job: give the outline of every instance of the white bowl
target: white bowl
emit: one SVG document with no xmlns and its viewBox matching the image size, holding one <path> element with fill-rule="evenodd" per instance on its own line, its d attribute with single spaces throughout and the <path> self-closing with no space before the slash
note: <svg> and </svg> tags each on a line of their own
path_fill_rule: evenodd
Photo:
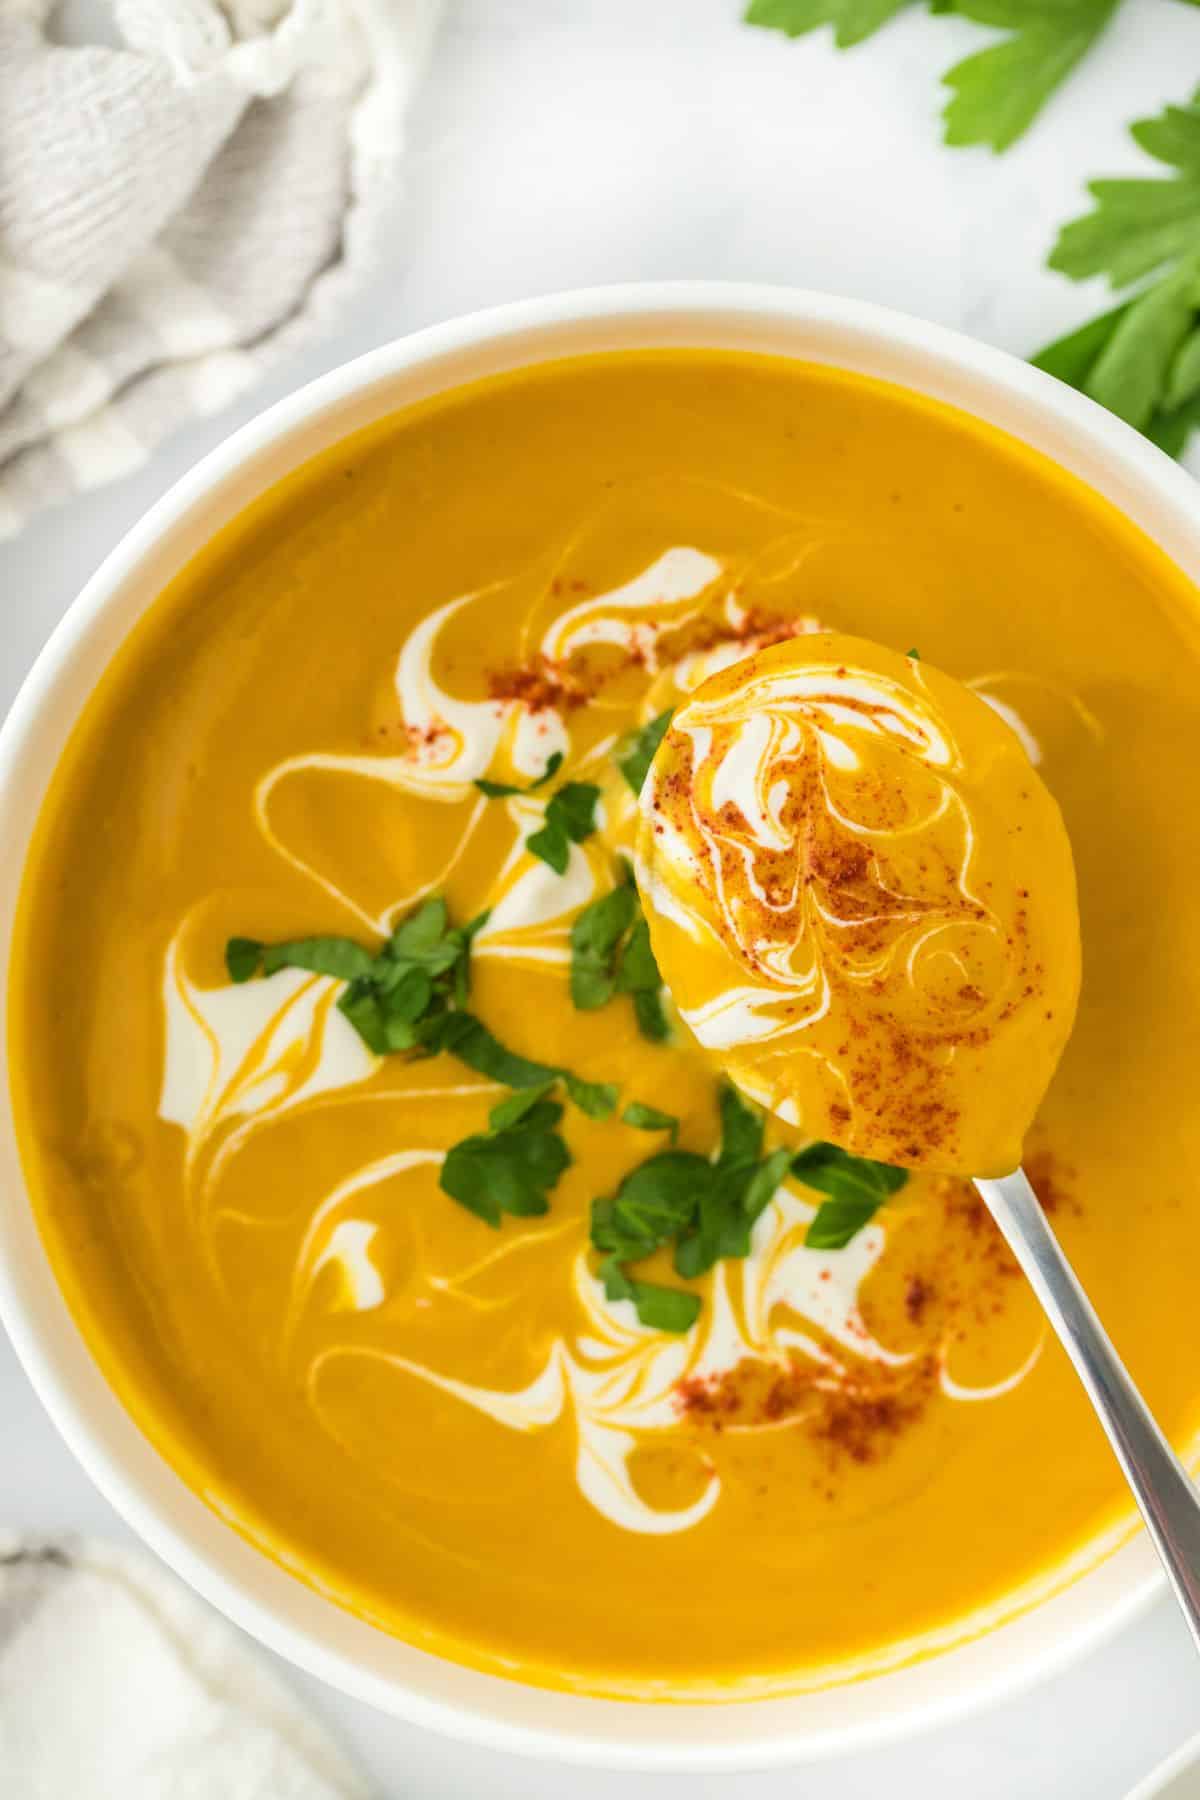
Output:
<svg viewBox="0 0 1200 1800">
<path fill-rule="evenodd" d="M 1127 1800 L 1200 1800 L 1200 1736 L 1190 1739 L 1127 1796 Z"/>
<path fill-rule="evenodd" d="M 635 347 L 696 346 L 773 352 L 836 365 L 898 383 L 971 412 L 1018 437 L 1079 475 L 1132 519 L 1195 581 L 1200 582 L 1200 507 L 1192 481 L 1152 445 L 1086 399 L 1017 360 L 944 329 L 865 304 L 807 292 L 728 284 L 684 283 L 587 291 L 516 304 L 433 328 L 374 351 L 310 384 L 239 431 L 169 492 L 105 561 L 53 635 L 0 731 L 0 938 L 5 988 L 16 894 L 29 837 L 52 771 L 78 713 L 116 647 L 173 574 L 233 515 L 301 460 L 389 411 L 469 380 L 556 356 Z M 26 1200 L 12 1124 L 6 1067 L 0 1067 L 0 1313 L 46 1409 L 101 1490 L 165 1561 L 229 1616 L 276 1651 L 356 1697 L 422 1725 L 504 1750 L 614 1766 L 653 1768 L 744 1768 L 847 1752 L 954 1719 L 1037 1681 L 1096 1646 L 1143 1607 L 1160 1584 L 1147 1544 L 1129 1541 L 1070 1584 L 1061 1570 L 1054 1590 L 997 1628 L 907 1668 L 815 1694 L 727 1705 L 637 1705 L 542 1691 L 462 1668 L 410 1647 L 353 1617 L 254 1548 L 202 1502 L 151 1447 L 105 1382 L 65 1307 Z"/>
</svg>

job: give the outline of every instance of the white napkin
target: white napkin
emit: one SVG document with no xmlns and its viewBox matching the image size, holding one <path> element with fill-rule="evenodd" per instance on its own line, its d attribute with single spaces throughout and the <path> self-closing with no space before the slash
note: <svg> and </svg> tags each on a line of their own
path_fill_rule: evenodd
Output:
<svg viewBox="0 0 1200 1800">
<path fill-rule="evenodd" d="M 175 423 L 224 406 L 297 336 L 317 323 L 368 261 L 402 150 L 403 109 L 429 50 L 439 0 L 111 0 L 112 21 L 124 46 L 65 46 L 49 40 L 53 0 L 0 0 L 0 538 L 13 532 L 34 509 L 134 468 Z"/>
<path fill-rule="evenodd" d="M 147 1558 L 94 1542 L 39 1543 L 0 1534 L 0 1792 L 14 1800 L 365 1800 L 368 1788 L 298 1701 L 271 1675 L 236 1632 Z"/>
</svg>

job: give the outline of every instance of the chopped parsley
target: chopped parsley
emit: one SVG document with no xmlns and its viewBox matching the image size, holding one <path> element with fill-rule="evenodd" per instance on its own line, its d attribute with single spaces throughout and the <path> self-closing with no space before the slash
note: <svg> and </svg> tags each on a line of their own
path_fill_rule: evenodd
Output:
<svg viewBox="0 0 1200 1800">
<path fill-rule="evenodd" d="M 730 1083 L 723 1083 L 720 1092 L 721 1140 L 714 1157 L 675 1148 L 657 1153 L 628 1172 L 613 1195 L 592 1201 L 590 1240 L 602 1258 L 598 1274 L 610 1299 L 631 1299 L 642 1323 L 662 1330 L 687 1331 L 699 1314 L 699 1297 L 689 1290 L 640 1282 L 628 1270 L 661 1249 L 671 1247 L 675 1272 L 684 1280 L 693 1280 L 725 1258 L 744 1258 L 750 1253 L 752 1228 L 789 1174 L 828 1196 L 808 1227 L 806 1242 L 811 1248 L 842 1248 L 907 1179 L 906 1171 L 852 1156 L 830 1144 L 813 1144 L 798 1153 L 784 1146 L 763 1155 L 764 1118 Z"/>
<path fill-rule="evenodd" d="M 568 865 L 571 843 L 583 843 L 596 829 L 595 809 L 600 796 L 600 788 L 590 783 L 567 782 L 550 797 L 546 805 L 543 825 L 525 840 L 525 848 L 560 875 L 565 874 Z M 557 750 L 549 758 L 542 775 L 526 787 L 478 778 L 474 784 L 489 799 L 532 793 L 541 787 L 557 773 L 563 762 L 563 753 Z"/>
<path fill-rule="evenodd" d="M 321 935 L 269 945 L 248 938 L 232 937 L 226 945 L 225 962 L 231 980 L 241 984 L 256 975 L 270 976 L 288 966 L 347 982 L 337 1006 L 372 1051 L 378 1055 L 417 1049 L 436 1020 L 448 1016 L 449 1007 L 464 1007 L 469 993 L 469 963 L 471 943 L 488 916 L 485 912 L 463 926 L 451 927 L 444 899 L 428 899 L 399 923 L 379 950 L 372 952 L 351 938 Z"/>
<path fill-rule="evenodd" d="M 649 933 L 633 878 L 627 875 L 617 886 L 585 907 L 575 918 L 570 931 L 570 991 L 575 1008 L 585 1011 L 598 1010 L 620 993 L 630 996 L 641 1034 L 653 1041 L 663 1041 L 669 1034 L 669 1026 L 661 997 L 662 980 L 650 943 Z"/>
<path fill-rule="evenodd" d="M 700 1295 L 687 1290 L 649 1282 L 630 1277 L 614 1257 L 609 1257 L 602 1266 L 601 1272 L 606 1298 L 613 1300 L 627 1299 L 633 1302 L 639 1321 L 648 1328 L 679 1334 L 687 1332 L 698 1318 L 701 1307 Z"/>
<path fill-rule="evenodd" d="M 565 874 L 568 865 L 571 843 L 583 843 L 596 829 L 595 809 L 601 791 L 594 784 L 570 782 L 555 792 L 547 802 L 543 826 L 526 839 L 525 848 L 543 861 L 559 875 Z"/>
<path fill-rule="evenodd" d="M 667 709 L 639 729 L 626 735 L 617 745 L 614 755 L 617 765 L 634 794 L 639 795 L 656 752 L 671 722 L 674 709 Z"/>
<path fill-rule="evenodd" d="M 621 1115 L 621 1121 L 633 1128 L 650 1132 L 665 1131 L 669 1133 L 673 1144 L 678 1135 L 679 1120 L 676 1116 L 641 1102 L 634 1101 L 627 1105 Z"/>
<path fill-rule="evenodd" d="M 270 946 L 249 938 L 230 938 L 224 958 L 231 980 L 240 984 L 260 973 L 266 977 L 289 965 L 347 982 L 337 1006 L 370 1049 L 379 1056 L 402 1052 L 430 1055 L 445 1051 L 488 1078 L 515 1090 L 546 1087 L 561 1079 L 573 1103 L 594 1119 L 610 1117 L 617 1107 L 618 1090 L 615 1084 L 587 1082 L 563 1067 L 534 1061 L 509 1049 L 467 1008 L 471 943 L 489 915 L 484 912 L 464 926 L 450 927 L 444 899 L 429 899 L 399 923 L 379 951 L 373 952 L 347 937 L 318 936 Z"/>
<path fill-rule="evenodd" d="M 886 1200 L 905 1185 L 909 1175 L 903 1168 L 853 1156 L 835 1145 L 816 1142 L 802 1150 L 792 1159 L 791 1172 L 800 1182 L 828 1196 L 807 1228 L 806 1244 L 813 1249 L 843 1248 L 873 1217 Z"/>
<path fill-rule="evenodd" d="M 452 1147 L 444 1158 L 439 1180 L 444 1192 L 495 1229 L 499 1227 L 504 1214 L 520 1217 L 542 1216 L 549 1210 L 548 1195 L 572 1160 L 558 1128 L 563 1105 L 549 1098 L 547 1086 L 515 1095 L 491 1108 L 488 1131 L 472 1135 Z"/>
<path fill-rule="evenodd" d="M 498 798 L 533 792 L 552 779 L 561 766 L 564 759 L 562 751 L 555 751 L 549 757 L 541 775 L 525 787 L 479 778 L 475 780 L 474 786 L 488 798 Z"/>
</svg>

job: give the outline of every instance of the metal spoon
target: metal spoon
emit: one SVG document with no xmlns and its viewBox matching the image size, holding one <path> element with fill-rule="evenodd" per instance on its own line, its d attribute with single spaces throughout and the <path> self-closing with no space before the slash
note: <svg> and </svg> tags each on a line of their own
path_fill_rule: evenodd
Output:
<svg viewBox="0 0 1200 1800">
<path fill-rule="evenodd" d="M 1130 1378 L 1055 1237 L 1023 1169 L 1001 1178 L 976 1180 L 975 1184 L 1076 1369 L 1127 1479 L 1198 1648 L 1200 1644 L 1200 1495 Z"/>
</svg>

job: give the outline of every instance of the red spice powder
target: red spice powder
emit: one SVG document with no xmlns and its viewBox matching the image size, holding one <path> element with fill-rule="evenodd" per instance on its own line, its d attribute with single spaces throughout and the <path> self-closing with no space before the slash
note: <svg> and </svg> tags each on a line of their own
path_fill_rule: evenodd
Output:
<svg viewBox="0 0 1200 1800">
<path fill-rule="evenodd" d="M 599 666 L 579 657 L 557 663 L 539 654 L 523 665 L 493 670 L 488 676 L 489 697 L 497 701 L 516 701 L 534 712 L 551 708 L 570 710 L 587 703 L 609 681 L 631 668 L 646 667 L 654 641 L 653 632 L 644 626 L 631 626 L 630 643 Z M 681 625 L 676 631 L 665 632 L 659 642 L 661 661 L 669 662 L 689 653 L 702 652 L 728 642 L 774 644 L 803 632 L 810 622 L 804 616 L 787 616 L 750 609 L 736 626 L 719 618 L 704 618 Z M 576 578 L 567 583 L 556 579 L 551 585 L 551 594 L 591 591 L 588 583 Z"/>
<path fill-rule="evenodd" d="M 747 1359 L 719 1377 L 687 1378 L 676 1385 L 675 1402 L 682 1416 L 699 1426 L 720 1432 L 727 1426 L 750 1428 L 791 1423 L 824 1449 L 832 1463 L 846 1458 L 856 1463 L 872 1463 L 886 1454 L 904 1432 L 921 1418 L 936 1388 L 939 1366 L 932 1354 L 898 1372 L 891 1369 L 878 1371 L 867 1364 L 853 1371 L 831 1369 L 794 1358 L 784 1367 Z"/>
</svg>

